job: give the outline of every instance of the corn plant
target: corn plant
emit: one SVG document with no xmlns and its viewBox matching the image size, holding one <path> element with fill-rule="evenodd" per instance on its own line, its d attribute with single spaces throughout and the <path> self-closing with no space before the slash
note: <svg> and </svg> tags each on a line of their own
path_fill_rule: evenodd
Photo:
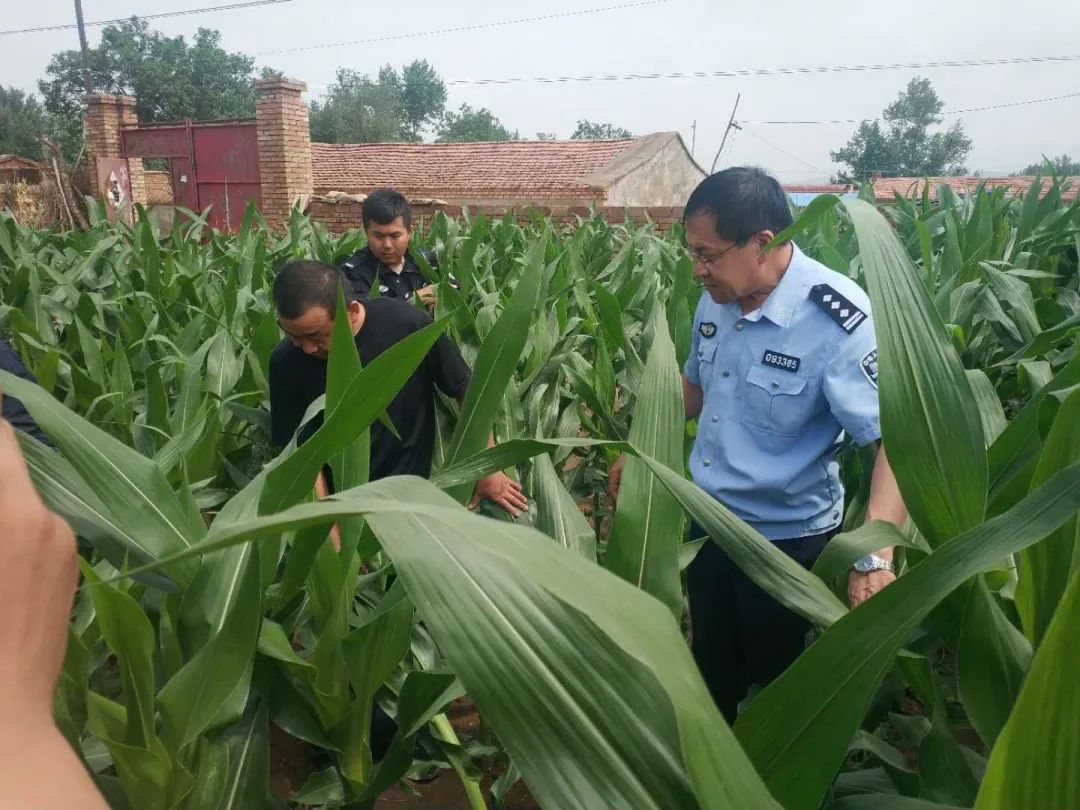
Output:
<svg viewBox="0 0 1080 810">
<path fill-rule="evenodd" d="M 56 707 L 59 722 L 116 807 L 262 807 L 271 805 L 266 768 L 269 723 L 314 747 L 324 764 L 290 800 L 318 806 L 364 806 L 423 759 L 456 769 L 475 808 L 485 802 L 470 755 L 440 711 L 466 692 L 538 801 L 546 807 L 1068 807 L 1080 800 L 1071 766 L 1080 752 L 1074 644 L 1078 620 L 1077 536 L 1080 370 L 1070 306 L 1077 294 L 1077 206 L 1063 206 L 1055 184 L 1046 201 L 926 199 L 887 210 L 893 227 L 866 203 L 823 198 L 791 230 L 808 252 L 867 284 L 880 341 L 883 432 L 913 524 L 907 533 L 877 523 L 857 529 L 862 493 L 853 485 L 847 525 L 808 573 L 683 477 L 687 442 L 678 377 L 697 291 L 677 237 L 585 220 L 577 228 L 439 219 L 427 238 L 462 289 L 441 285 L 438 321 L 361 370 L 349 340 L 334 340 L 323 424 L 311 439 L 274 457 L 265 439 L 265 359 L 277 336 L 267 291 L 272 266 L 289 256 L 339 258 L 357 247 L 359 233 L 335 240 L 298 215 L 282 238 L 270 237 L 252 211 L 236 238 L 212 233 L 197 220 L 163 241 L 145 223 L 61 236 L 31 232 L 0 219 L 0 281 L 6 326 L 43 387 L 3 375 L 0 386 L 22 399 L 58 447 L 25 444 L 38 488 L 86 541 L 84 576 Z M 682 641 L 680 571 L 697 546 L 680 543 L 685 516 L 693 517 L 760 586 L 822 629 L 785 675 L 756 695 L 730 730 L 714 707 Z M 441 329 L 450 330 L 474 367 L 474 389 L 461 412 L 447 405 L 434 479 L 365 480 L 366 431 Z M 906 570 L 895 584 L 851 612 L 833 588 L 852 560 L 889 542 L 906 548 Z M 522 526 L 469 512 L 461 505 L 478 475 L 509 468 L 525 478 L 536 503 Z M 623 499 L 608 524 L 600 496 L 607 462 L 629 452 Z M 396 719 L 398 731 L 377 763 L 367 731 L 375 702 Z M 328 461 L 345 487 L 327 501 L 312 501 L 314 474 Z M 340 555 L 325 541 L 332 522 L 343 527 Z M 858 457 L 847 455 L 845 477 L 858 483 Z M 492 427 L 500 443 L 483 450 Z"/>
</svg>

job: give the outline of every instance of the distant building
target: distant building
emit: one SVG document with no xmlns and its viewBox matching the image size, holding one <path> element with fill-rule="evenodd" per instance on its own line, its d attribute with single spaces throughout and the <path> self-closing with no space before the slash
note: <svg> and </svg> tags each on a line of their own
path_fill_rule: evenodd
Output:
<svg viewBox="0 0 1080 810">
<path fill-rule="evenodd" d="M 894 177 L 890 178 L 874 177 L 870 181 L 875 200 L 879 203 L 893 202 L 898 194 L 902 198 L 921 197 L 926 183 L 929 182 L 929 198 L 936 201 L 938 187 L 946 185 L 959 195 L 974 193 L 980 184 L 985 184 L 987 191 L 1002 188 L 1006 189 L 1006 195 L 1021 196 L 1027 193 L 1036 178 L 1032 176 L 999 177 L 993 178 L 966 176 L 924 177 Z M 1076 199 L 1080 183 L 1080 177 L 1067 178 L 1068 187 L 1062 192 L 1062 197 L 1065 202 L 1070 202 Z M 1044 195 L 1050 183 L 1045 176 L 1042 180 L 1042 194 Z M 1066 184 L 1066 179 L 1062 179 L 1062 185 Z"/>
<path fill-rule="evenodd" d="M 805 207 L 815 198 L 821 195 L 835 195 L 845 199 L 855 199 L 858 195 L 858 189 L 853 184 L 785 184 L 784 189 L 794 204 L 799 207 Z"/>
<path fill-rule="evenodd" d="M 317 196 L 331 193 L 366 194 L 379 187 L 393 187 L 411 198 L 435 198 L 456 205 L 619 206 L 682 206 L 693 189 L 705 176 L 705 171 L 696 164 L 678 133 L 665 132 L 618 140 L 517 141 L 429 144 L 425 143 L 311 144 L 314 191 Z"/>
<path fill-rule="evenodd" d="M 35 161 L 11 154 L 0 154 L 0 184 L 11 184 L 22 182 L 36 186 L 42 182 L 43 165 Z"/>
</svg>

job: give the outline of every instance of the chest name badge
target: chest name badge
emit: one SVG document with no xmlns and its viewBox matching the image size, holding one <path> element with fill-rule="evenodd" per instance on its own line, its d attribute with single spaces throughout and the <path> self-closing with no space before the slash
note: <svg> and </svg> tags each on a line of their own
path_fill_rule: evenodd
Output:
<svg viewBox="0 0 1080 810">
<path fill-rule="evenodd" d="M 716 334 L 717 328 L 715 324 L 711 322 L 702 322 L 699 326 L 699 331 L 702 336 L 706 338 L 711 338 Z"/>
<path fill-rule="evenodd" d="M 878 386 L 878 349 L 874 348 L 863 356 L 860 362 L 860 366 L 863 373 L 867 379 L 876 389 Z"/>
<path fill-rule="evenodd" d="M 388 286 L 384 284 L 380 284 L 379 289 L 380 293 L 385 293 L 389 291 L 389 287 Z"/>
<path fill-rule="evenodd" d="M 762 358 L 762 364 L 793 373 L 797 373 L 801 364 L 801 359 L 781 353 L 772 351 L 766 351 Z"/>
<path fill-rule="evenodd" d="M 849 300 L 827 284 L 818 284 L 811 288 L 809 297 L 845 331 L 849 334 L 853 333 L 867 318 L 866 314 Z"/>
</svg>

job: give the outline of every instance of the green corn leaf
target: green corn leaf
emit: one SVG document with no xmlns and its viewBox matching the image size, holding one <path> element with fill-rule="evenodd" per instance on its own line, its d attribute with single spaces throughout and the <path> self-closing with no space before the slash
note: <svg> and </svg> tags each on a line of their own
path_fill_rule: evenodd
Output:
<svg viewBox="0 0 1080 810">
<path fill-rule="evenodd" d="M 870 204 L 857 200 L 844 203 L 856 231 L 872 304 L 881 362 L 880 391 L 881 422 L 885 447 L 898 449 L 888 457 L 910 514 L 933 548 L 977 525 L 983 520 L 987 488 L 987 463 L 981 424 L 966 375 L 912 262 L 886 221 Z"/>
<path fill-rule="evenodd" d="M 369 734 L 373 704 L 377 690 L 390 676 L 409 650 L 413 611 L 412 603 L 403 600 L 391 610 L 346 636 L 341 642 L 342 654 L 355 697 L 349 738 L 343 750 L 343 770 L 347 778 L 362 789 L 367 786 L 373 776 L 373 765 Z"/>
<path fill-rule="evenodd" d="M 309 494 L 321 465 L 349 445 L 378 418 L 425 357 L 444 327 L 445 323 L 434 323 L 408 336 L 378 356 L 349 383 L 337 407 L 327 411 L 323 425 L 303 444 L 286 457 L 268 473 L 259 501 L 260 512 L 272 512 L 297 503 Z"/>
<path fill-rule="evenodd" d="M 647 596 L 553 544 L 532 539 L 530 530 L 489 521 L 483 534 L 470 530 L 468 516 L 430 522 L 418 515 L 369 514 L 368 519 L 392 557 L 409 593 L 471 696 L 508 749 L 540 804 L 559 807 L 636 806 L 771 807 L 771 802 L 736 747 L 708 697 L 667 610 Z M 444 502 L 438 491 L 418 483 L 408 491 L 373 484 L 391 497 L 406 497 L 411 504 Z M 525 693 L 516 687 L 513 661 L 523 655 L 534 673 L 533 688 Z M 620 604 L 617 621 L 603 605 Z M 477 657 L 478 648 L 488 648 L 491 652 Z"/>
<path fill-rule="evenodd" d="M 1016 605 L 1026 636 L 1033 646 L 1040 644 L 1063 595 L 1070 578 L 1080 567 L 1080 522 L 1075 515 L 1044 540 L 1023 551 L 1020 556 L 1020 565 L 1023 573 L 1016 589 Z M 1080 461 L 1080 385 L 1064 399 L 1048 434 L 1032 480 L 1032 488 L 1039 486 L 1057 471 Z"/>
<path fill-rule="evenodd" d="M 176 675 L 166 683 L 158 694 L 158 702 L 163 718 L 162 738 L 170 750 L 176 752 L 193 741 L 212 726 L 223 706 L 233 694 L 238 681 L 250 675 L 251 664 L 261 627 L 261 599 L 256 547 L 250 546 L 228 552 L 245 551 L 245 561 L 235 569 L 236 579 L 230 585 L 232 592 L 221 601 L 230 608 L 221 618 L 219 628 Z"/>
<path fill-rule="evenodd" d="M 531 477 L 532 491 L 531 509 L 535 512 L 535 528 L 552 538 L 560 545 L 576 551 L 591 561 L 596 561 L 596 548 L 595 533 L 560 479 L 549 456 L 542 452 L 534 459 Z"/>
<path fill-rule="evenodd" d="M 251 706 L 239 723 L 230 729 L 222 738 L 228 769 L 222 790 L 215 804 L 203 805 L 214 810 L 263 810 L 268 806 L 269 786 L 269 732 L 266 707 L 260 703 Z"/>
<path fill-rule="evenodd" d="M 646 456 L 643 461 L 690 515 L 750 579 L 788 608 L 817 624 L 828 626 L 846 614 L 846 608 L 832 593 L 822 580 L 807 571 L 732 513 L 700 487 Z"/>
<path fill-rule="evenodd" d="M 1076 642 L 1080 627 L 1080 576 L 1074 574 L 1047 629 L 1010 718 L 993 750 L 975 805 L 976 810 L 1033 810 L 1054 807 L 1066 808 L 1080 806 L 1080 782 L 1076 777 L 1076 764 L 1080 759 L 1080 731 L 1076 719 L 1080 714 L 1080 680 L 1076 676 L 1080 662 L 1080 646 Z"/>
<path fill-rule="evenodd" d="M 91 594 L 99 627 L 106 642 L 116 657 L 120 673 L 126 708 L 126 727 L 122 735 L 111 734 L 113 741 L 141 749 L 149 749 L 157 737 L 155 725 L 154 678 L 154 630 L 135 598 L 117 588 L 101 584 L 101 579 L 90 565 L 80 559 L 80 566 L 88 583 L 92 584 Z"/>
<path fill-rule="evenodd" d="M 503 395 L 520 359 L 540 299 L 543 264 L 540 242 L 536 242 L 526 260 L 525 270 L 500 317 L 485 340 L 478 355 L 464 402 L 464 406 L 447 450 L 445 464 L 450 465 L 484 449 L 502 402 Z M 465 501 L 471 496 L 471 489 L 463 485 L 450 490 L 458 500 Z"/>
<path fill-rule="evenodd" d="M 344 290 L 338 287 L 337 314 L 334 322 L 327 371 L 326 408 L 331 411 L 338 407 L 344 399 L 350 382 L 361 374 L 362 369 L 358 351 L 348 318 L 344 294 Z M 335 454 L 330 460 L 336 489 L 348 489 L 365 483 L 369 480 L 370 462 L 370 430 L 364 430 L 339 453 Z M 356 548 L 363 526 L 363 520 L 349 520 L 339 525 L 342 546 L 349 554 Z"/>
<path fill-rule="evenodd" d="M 182 504 L 155 463 L 124 445 L 89 422 L 66 408 L 35 385 L 7 372 L 0 371 L 0 387 L 19 399 L 104 506 L 109 519 L 147 551 L 160 558 L 179 548 L 189 547 L 206 533 L 200 516 Z M 188 565 L 169 571 L 182 582 L 190 577 L 195 570 Z"/>
<path fill-rule="evenodd" d="M 1010 621 L 984 581 L 985 577 L 979 577 L 969 586 L 956 650 L 957 662 L 957 682 L 960 696 L 973 725 L 987 745 L 992 745 L 1005 724 L 1017 696 L 1032 656 L 1031 644 Z"/>
<path fill-rule="evenodd" d="M 778 800 L 789 810 L 816 807 L 838 767 L 877 685 L 912 629 L 942 600 L 973 575 L 994 565 L 997 561 L 1036 542 L 1068 519 L 1080 506 L 1080 464 L 1059 472 L 1008 512 L 946 543 L 899 579 L 832 624 L 777 680 L 763 690 L 736 721 L 737 737 Z M 807 694 L 818 696 L 809 702 Z"/>
<path fill-rule="evenodd" d="M 185 556 L 223 548 L 257 537 L 364 513 L 392 558 L 396 570 L 469 693 L 519 765 L 527 783 L 542 803 L 563 807 L 627 806 L 640 807 L 686 807 L 695 802 L 711 808 L 773 807 L 770 799 L 716 711 L 669 611 L 652 598 L 532 530 L 471 515 L 421 479 L 394 476 L 321 501 L 295 506 L 279 514 L 218 526 L 198 549 L 179 553 Z M 542 677 L 529 676 L 537 690 L 521 693 L 518 673 L 539 666 Z"/>
<path fill-rule="evenodd" d="M 369 784 L 361 795 L 361 800 L 375 799 L 386 791 L 405 774 L 412 763 L 414 743 L 417 733 L 425 725 L 448 704 L 465 693 L 453 673 L 414 671 L 409 673 L 405 680 L 398 698 L 396 719 L 397 731 L 384 757 L 379 763 Z"/>
<path fill-rule="evenodd" d="M 631 456 L 626 462 L 607 549 L 606 565 L 608 569 L 661 600 L 678 619 L 682 613 L 682 593 L 678 564 L 678 547 L 682 538 L 682 509 L 675 498 L 642 460 Z M 654 323 L 654 336 L 640 390 L 629 440 L 640 452 L 653 458 L 681 476 L 684 469 L 683 441 L 685 421 L 681 380 L 667 326 L 661 309 L 657 308 Z"/>
<path fill-rule="evenodd" d="M 978 788 L 978 782 L 949 727 L 939 680 L 928 658 L 907 653 L 898 657 L 899 666 L 921 702 L 930 720 L 930 731 L 921 741 L 919 751 L 919 770 L 920 794 L 934 800 L 968 806 L 973 802 Z"/>
</svg>

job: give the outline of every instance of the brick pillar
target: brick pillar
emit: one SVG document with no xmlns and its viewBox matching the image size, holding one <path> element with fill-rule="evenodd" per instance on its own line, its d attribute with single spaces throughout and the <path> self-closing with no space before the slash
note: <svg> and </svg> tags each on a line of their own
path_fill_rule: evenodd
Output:
<svg viewBox="0 0 1080 810">
<path fill-rule="evenodd" d="M 257 95 L 256 115 L 261 185 L 262 211 L 270 227 L 280 227 L 288 218 L 293 205 L 299 199 L 313 195 L 313 183 L 308 108 L 300 95 L 308 88 L 305 83 L 284 78 L 256 80 L 255 84 Z"/>
<path fill-rule="evenodd" d="M 138 124 L 134 97 L 105 94 L 92 94 L 84 97 L 87 108 L 84 120 L 84 133 L 88 162 L 91 195 L 100 199 L 101 195 L 97 177 L 97 158 L 118 158 L 122 156 L 120 130 L 122 126 Z M 133 201 L 146 202 L 145 179 L 141 159 L 129 159 L 128 164 Z"/>
</svg>

